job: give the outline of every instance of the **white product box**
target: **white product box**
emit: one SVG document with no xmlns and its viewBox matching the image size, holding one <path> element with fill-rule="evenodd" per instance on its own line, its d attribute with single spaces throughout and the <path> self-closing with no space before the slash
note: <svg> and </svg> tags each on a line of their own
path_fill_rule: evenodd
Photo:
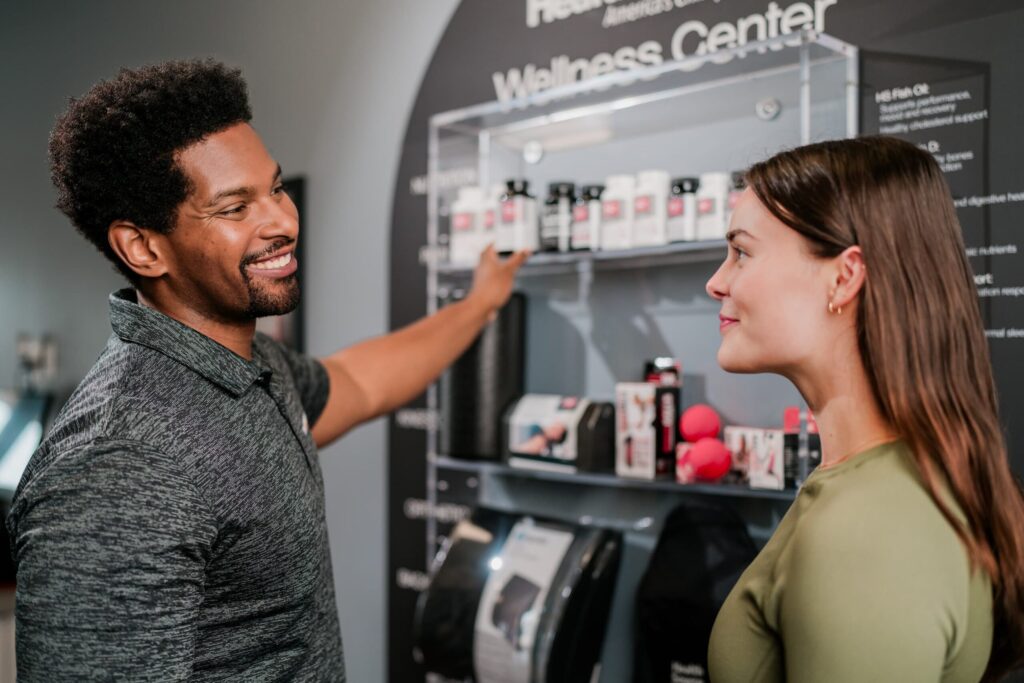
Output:
<svg viewBox="0 0 1024 683">
<path fill-rule="evenodd" d="M 724 433 L 725 446 L 733 453 L 733 469 L 753 488 L 782 490 L 785 484 L 784 469 L 784 432 L 780 429 L 768 429 L 734 426 L 726 426 Z"/>
<path fill-rule="evenodd" d="M 616 388 L 616 474 L 623 477 L 646 479 L 653 479 L 673 476 L 675 465 L 675 437 L 680 391 L 678 386 L 661 386 L 647 382 L 631 383 L 617 383 Z"/>
<path fill-rule="evenodd" d="M 477 683 L 530 683 L 533 668 L 535 644 L 543 634 L 539 629 L 548 593 L 575 537 L 571 532 L 540 525 L 527 518 L 515 523 L 498 556 L 491 559 L 491 569 L 481 594 L 474 627 L 473 662 Z"/>
</svg>

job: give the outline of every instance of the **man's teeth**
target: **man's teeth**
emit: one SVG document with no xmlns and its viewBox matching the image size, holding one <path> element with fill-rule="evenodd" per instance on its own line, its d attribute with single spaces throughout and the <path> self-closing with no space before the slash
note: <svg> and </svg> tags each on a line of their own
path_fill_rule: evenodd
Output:
<svg viewBox="0 0 1024 683">
<path fill-rule="evenodd" d="M 276 269 L 285 267 L 291 260 L 292 256 L 291 252 L 273 259 L 253 263 L 249 266 L 255 269 Z"/>
</svg>

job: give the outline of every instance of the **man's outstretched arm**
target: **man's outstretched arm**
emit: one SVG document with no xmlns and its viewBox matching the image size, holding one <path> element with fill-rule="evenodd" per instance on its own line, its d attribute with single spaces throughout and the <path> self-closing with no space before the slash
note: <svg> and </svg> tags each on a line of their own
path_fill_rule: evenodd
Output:
<svg viewBox="0 0 1024 683">
<path fill-rule="evenodd" d="M 474 275 L 473 286 L 466 298 L 395 332 L 359 343 L 321 360 L 330 378 L 330 388 L 326 406 L 313 427 L 313 438 L 320 447 L 331 442 L 358 424 L 388 413 L 416 397 L 468 348 L 485 326 L 510 297 L 516 273 L 528 256 L 524 251 L 502 261 L 491 248 L 484 252 Z"/>
</svg>

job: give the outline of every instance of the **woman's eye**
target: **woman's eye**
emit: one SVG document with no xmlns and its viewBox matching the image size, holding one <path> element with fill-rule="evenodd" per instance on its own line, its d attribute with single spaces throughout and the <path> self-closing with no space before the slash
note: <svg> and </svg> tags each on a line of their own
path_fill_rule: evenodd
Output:
<svg viewBox="0 0 1024 683">
<path fill-rule="evenodd" d="M 737 261 L 745 259 L 749 255 L 742 249 L 734 245 L 731 245 L 731 248 L 735 257 Z"/>
</svg>

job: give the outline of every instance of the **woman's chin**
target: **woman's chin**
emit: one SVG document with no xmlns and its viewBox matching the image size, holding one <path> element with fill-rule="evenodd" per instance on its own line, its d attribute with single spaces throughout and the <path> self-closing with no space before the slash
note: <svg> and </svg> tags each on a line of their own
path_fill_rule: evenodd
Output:
<svg viewBox="0 0 1024 683">
<path fill-rule="evenodd" d="M 720 367 L 726 372 L 746 374 L 764 372 L 764 369 L 760 367 L 748 358 L 743 358 L 727 349 L 724 344 L 719 348 L 717 355 L 717 360 Z"/>
</svg>

